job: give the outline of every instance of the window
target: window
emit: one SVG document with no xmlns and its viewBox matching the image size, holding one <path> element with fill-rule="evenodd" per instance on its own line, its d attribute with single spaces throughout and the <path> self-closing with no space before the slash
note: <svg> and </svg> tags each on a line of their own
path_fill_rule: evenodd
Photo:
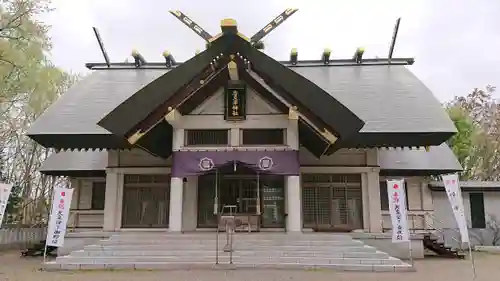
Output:
<svg viewBox="0 0 500 281">
<path fill-rule="evenodd" d="M 164 228 L 168 227 L 169 212 L 170 180 L 170 174 L 124 174 L 123 198 L 122 213 L 122 228 Z"/>
<path fill-rule="evenodd" d="M 381 210 L 388 211 L 389 209 L 389 202 L 387 186 L 387 182 L 384 180 L 385 181 L 380 181 L 379 187 L 380 185 L 380 194 Z M 404 189 L 405 187 L 406 201 L 406 209 L 409 210 L 408 198 L 408 194 L 407 185 L 405 181 Z"/>
<path fill-rule="evenodd" d="M 105 200 L 105 195 L 106 183 L 104 182 L 93 182 L 92 186 L 92 190 L 91 209 L 94 210 L 104 210 Z"/>
<path fill-rule="evenodd" d="M 470 193 L 469 195 L 471 218 L 471 227 L 474 228 L 486 228 L 485 214 L 484 203 L 484 195 L 481 191 L 480 193 Z"/>
<path fill-rule="evenodd" d="M 223 129 L 217 130 L 186 130 L 186 139 L 185 143 L 187 146 L 206 145 L 213 145 L 217 146 L 224 145 L 228 145 L 229 141 L 228 137 L 229 135 L 229 130 Z"/>
<path fill-rule="evenodd" d="M 315 227 L 321 225 L 348 225 L 355 229 L 359 229 L 363 228 L 363 214 L 362 199 L 361 174 L 302 174 L 302 215 L 304 227 Z"/>
<path fill-rule="evenodd" d="M 242 138 L 241 145 L 285 145 L 285 129 L 243 129 L 241 134 Z"/>
</svg>

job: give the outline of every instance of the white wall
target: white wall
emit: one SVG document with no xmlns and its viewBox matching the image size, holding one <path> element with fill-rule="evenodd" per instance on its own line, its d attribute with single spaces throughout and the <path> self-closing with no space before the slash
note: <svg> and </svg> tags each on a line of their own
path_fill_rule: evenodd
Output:
<svg viewBox="0 0 500 281">
<path fill-rule="evenodd" d="M 225 102 L 224 97 L 224 89 L 220 88 L 215 94 L 206 101 L 196 108 L 190 115 L 212 115 L 216 114 L 223 115 L 224 113 L 224 106 Z M 260 97 L 253 89 L 249 88 L 247 90 L 247 115 L 276 114 L 280 112 L 265 100 Z"/>
<path fill-rule="evenodd" d="M 435 211 L 433 212 L 437 220 L 433 222 L 437 227 L 444 230 L 445 242 L 449 245 L 454 246 L 458 245 L 452 237 L 459 239 L 459 235 L 457 232 L 457 225 L 449 202 L 446 193 L 443 191 L 432 191 L 433 202 Z M 497 218 L 499 224 L 500 222 L 500 192 L 484 192 L 484 204 L 486 219 L 487 223 L 491 215 L 498 217 Z M 471 241 L 472 243 L 477 244 L 491 245 L 492 238 L 491 237 L 492 233 L 488 230 L 471 229 L 469 230 Z M 469 194 L 471 192 L 462 192 L 463 199 L 466 219 L 467 219 L 468 227 L 471 228 L 471 218 Z"/>
</svg>

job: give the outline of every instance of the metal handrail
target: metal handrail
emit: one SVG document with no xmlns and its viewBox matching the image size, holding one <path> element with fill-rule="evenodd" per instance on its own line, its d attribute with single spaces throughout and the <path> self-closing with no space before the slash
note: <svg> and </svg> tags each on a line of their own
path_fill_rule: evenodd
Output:
<svg viewBox="0 0 500 281">
<path fill-rule="evenodd" d="M 445 241 L 445 236 L 444 229 L 439 227 L 436 227 L 434 223 L 431 226 L 438 232 L 439 232 L 443 241 L 444 243 Z M 433 222 L 436 221 L 442 225 L 444 224 L 444 222 L 438 219 L 435 215 L 428 212 L 428 213 L 425 214 L 428 215 L 431 219 L 432 217 Z M 461 240 L 458 239 L 453 236 L 451 236 L 451 240 L 452 239 L 460 245 L 459 247 L 461 251 L 462 249 L 463 251 Z M 460 231 L 456 228 L 449 228 L 449 230 L 451 230 L 456 233 L 456 234 L 461 235 Z M 427 225 L 427 220 L 426 223 Z"/>
<path fill-rule="evenodd" d="M 412 213 L 408 213 L 408 217 L 412 217 L 411 222 L 411 228 L 408 230 L 412 233 L 414 233 L 418 230 L 428 231 L 433 229 L 427 229 L 428 225 L 429 224 L 424 223 L 423 227 L 425 228 L 421 229 L 417 229 L 415 225 L 415 217 L 421 217 L 424 221 L 425 223 L 426 219 L 426 214 L 424 213 L 420 213 L 416 214 Z M 382 231 L 385 232 L 386 230 L 390 230 L 392 228 L 388 228 L 384 227 L 384 221 L 382 218 L 381 225 Z"/>
<path fill-rule="evenodd" d="M 426 213 L 426 215 L 427 215 L 433 219 L 433 221 L 436 221 L 440 223 L 440 224 L 444 224 L 444 222 L 438 219 L 435 215 L 430 213 Z M 458 228 L 450 228 L 451 231 L 452 229 L 455 233 L 460 234 L 460 230 L 459 232 Z"/>
<path fill-rule="evenodd" d="M 219 231 L 220 224 L 223 218 L 225 218 L 224 223 L 224 227 L 226 234 L 226 244 L 224 247 L 224 252 L 229 252 L 230 259 L 228 263 L 233 264 L 233 248 L 234 240 L 235 226 L 235 222 L 234 215 L 230 206 L 223 205 L 220 210 L 221 211 L 217 210 L 217 217 L 216 240 L 216 265 L 220 264 L 219 263 L 219 237 L 220 229 Z M 224 215 L 224 209 L 228 207 L 230 211 L 228 216 L 232 218 L 231 224 L 228 218 L 229 217 Z"/>
<path fill-rule="evenodd" d="M 424 229 L 423 230 L 434 234 L 439 236 L 444 242 L 445 240 L 445 232 L 444 234 L 445 229 L 436 226 L 435 223 L 430 223 L 428 219 L 429 218 L 433 220 L 433 222 L 437 222 L 441 224 L 445 224 L 442 221 L 435 217 L 435 215 L 428 211 L 425 211 L 422 213 L 415 214 L 409 213 L 408 214 L 409 217 L 412 217 L 411 221 L 412 227 L 410 230 L 413 234 L 414 233 L 416 232 L 415 223 L 415 217 L 421 217 L 423 218 L 424 226 L 423 224 Z M 462 245 L 459 239 L 458 239 L 453 236 L 450 238 L 460 244 L 460 249 L 462 249 Z M 455 228 L 449 228 L 455 233 L 460 235 L 460 231 Z M 382 221 L 382 231 L 387 230 L 385 229 L 383 223 L 383 219 Z M 433 233 L 436 232 L 440 234 Z"/>
</svg>

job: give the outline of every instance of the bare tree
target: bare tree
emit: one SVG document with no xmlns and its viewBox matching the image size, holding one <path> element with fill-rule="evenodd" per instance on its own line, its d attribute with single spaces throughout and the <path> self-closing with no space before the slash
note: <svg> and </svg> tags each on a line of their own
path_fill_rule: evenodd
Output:
<svg viewBox="0 0 500 281">
<path fill-rule="evenodd" d="M 36 118 L 76 80 L 77 76 L 65 72 L 52 65 L 45 55 L 50 51 L 50 39 L 47 34 L 48 27 L 35 19 L 38 15 L 50 11 L 49 5 L 51 1 L 43 0 L 0 0 L 0 164 L 1 180 L 11 183 L 15 186 L 15 196 L 21 199 L 10 210 L 15 213 L 13 220 L 23 219 L 25 223 L 32 223 L 47 214 L 47 204 L 51 189 L 61 181 L 48 180 L 42 177 L 38 170 L 45 159 L 49 156 L 52 151 L 42 147 L 26 137 L 26 132 Z"/>
<path fill-rule="evenodd" d="M 465 170 L 464 175 L 464 179 L 472 180 L 500 180 L 500 105 L 493 95 L 497 89 L 494 86 L 488 85 L 483 89 L 475 89 L 466 96 L 457 97 L 447 105 L 451 118 L 457 117 L 450 114 L 459 110 L 463 112 L 464 116 L 460 117 L 471 121 L 474 128 L 474 133 L 466 135 L 460 142 L 451 144 L 455 152 L 462 151 L 463 155 L 458 155 L 462 165 Z M 462 144 L 468 142 L 467 147 L 458 148 L 456 145 Z M 459 134 L 464 134 L 459 127 Z"/>
</svg>

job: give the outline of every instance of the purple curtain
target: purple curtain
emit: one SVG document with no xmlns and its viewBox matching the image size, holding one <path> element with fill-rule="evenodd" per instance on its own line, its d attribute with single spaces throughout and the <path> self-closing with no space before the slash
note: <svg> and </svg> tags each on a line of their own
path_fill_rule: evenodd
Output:
<svg viewBox="0 0 500 281">
<path fill-rule="evenodd" d="M 178 151 L 173 152 L 172 177 L 183 177 L 202 174 L 210 171 L 229 163 L 236 162 L 242 163 L 246 166 L 260 172 L 281 175 L 300 175 L 299 155 L 298 151 Z"/>
</svg>

